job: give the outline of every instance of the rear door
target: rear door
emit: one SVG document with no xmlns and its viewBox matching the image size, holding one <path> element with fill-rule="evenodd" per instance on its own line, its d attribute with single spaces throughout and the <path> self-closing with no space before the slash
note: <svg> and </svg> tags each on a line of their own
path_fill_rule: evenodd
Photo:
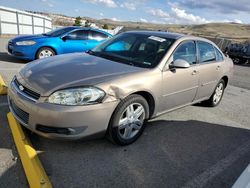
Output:
<svg viewBox="0 0 250 188">
<path fill-rule="evenodd" d="M 199 75 L 199 88 L 196 97 L 197 100 L 211 96 L 220 78 L 219 77 L 221 74 L 222 69 L 221 68 L 221 62 L 223 61 L 223 57 L 217 49 L 211 44 L 207 42 L 201 41 L 197 41 L 198 52 L 199 62 L 199 69 L 198 67 Z"/>
</svg>

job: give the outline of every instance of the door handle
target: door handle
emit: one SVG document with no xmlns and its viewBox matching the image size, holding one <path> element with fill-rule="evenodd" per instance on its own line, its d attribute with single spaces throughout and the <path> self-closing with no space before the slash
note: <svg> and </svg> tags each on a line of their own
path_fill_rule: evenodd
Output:
<svg viewBox="0 0 250 188">
<path fill-rule="evenodd" d="M 192 75 L 195 75 L 199 72 L 197 70 L 193 70 Z"/>
</svg>

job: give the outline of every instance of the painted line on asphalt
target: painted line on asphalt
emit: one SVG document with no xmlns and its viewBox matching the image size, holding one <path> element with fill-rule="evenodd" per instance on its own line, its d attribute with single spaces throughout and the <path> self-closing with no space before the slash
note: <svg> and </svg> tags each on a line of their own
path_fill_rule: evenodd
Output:
<svg viewBox="0 0 250 188">
<path fill-rule="evenodd" d="M 10 111 L 7 115 L 8 120 L 14 140 L 17 149 L 27 178 L 29 185 L 32 188 L 52 188 L 52 185 L 40 161 L 38 157 L 37 152 L 32 146 L 30 141 L 23 131 L 20 125 L 15 119 L 11 112 Z"/>
<path fill-rule="evenodd" d="M 2 70 L 16 70 L 16 71 L 20 69 L 21 68 L 0 68 L 0 72 Z"/>
<path fill-rule="evenodd" d="M 250 186 L 250 163 L 240 176 L 232 187 L 233 188 L 249 188 Z"/>
<path fill-rule="evenodd" d="M 193 179 L 185 184 L 182 188 L 199 187 L 205 187 L 208 182 L 217 176 L 230 166 L 240 158 L 250 151 L 250 142 L 248 142 L 248 143 L 240 147 L 234 151 L 229 155 L 215 164 Z"/>
<path fill-rule="evenodd" d="M 7 87 L 1 75 L 0 76 L 0 95 L 4 95 L 7 94 Z"/>
</svg>

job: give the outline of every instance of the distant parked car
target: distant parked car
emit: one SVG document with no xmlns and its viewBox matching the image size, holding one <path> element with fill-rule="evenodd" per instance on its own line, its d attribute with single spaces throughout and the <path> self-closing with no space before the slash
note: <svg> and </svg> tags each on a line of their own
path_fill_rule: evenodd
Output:
<svg viewBox="0 0 250 188">
<path fill-rule="evenodd" d="M 39 60 L 28 64 L 17 73 L 10 85 L 8 92 L 10 109 L 14 116 L 23 126 L 40 135 L 50 138 L 73 139 L 85 138 L 108 135 L 111 140 L 117 144 L 124 145 L 134 142 L 143 132 L 147 120 L 169 111 L 202 101 L 208 106 L 217 106 L 221 100 L 231 74 L 233 63 L 231 59 L 225 56 L 215 44 L 208 40 L 201 38 L 163 32 L 141 31 L 133 31 L 117 35 L 85 53 L 75 53 Z"/>
<path fill-rule="evenodd" d="M 236 64 L 243 64 L 250 60 L 250 43 L 245 43 L 247 44 L 232 44 L 228 46 L 226 51 L 229 56 L 233 61 Z"/>
<path fill-rule="evenodd" d="M 53 30 L 49 32 L 37 35 L 31 35 L 19 36 L 9 40 L 7 48 L 9 54 L 14 56 L 18 58 L 30 60 L 39 59 L 60 54 L 70 53 L 75 52 L 83 52 L 89 50 L 93 48 L 105 40 L 111 37 L 112 35 L 108 33 L 101 30 L 91 28 L 71 27 L 66 27 Z"/>
</svg>

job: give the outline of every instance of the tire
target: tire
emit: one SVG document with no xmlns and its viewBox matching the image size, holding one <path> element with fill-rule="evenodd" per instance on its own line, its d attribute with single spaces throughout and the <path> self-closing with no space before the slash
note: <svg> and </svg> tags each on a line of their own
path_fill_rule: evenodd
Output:
<svg viewBox="0 0 250 188">
<path fill-rule="evenodd" d="M 39 49 L 36 54 L 36 59 L 40 59 L 56 55 L 55 51 L 51 48 L 49 47 L 43 47 Z"/>
<path fill-rule="evenodd" d="M 108 138 L 114 143 L 122 146 L 130 144 L 136 141 L 141 135 L 145 127 L 146 122 L 149 117 L 149 107 L 147 101 L 142 96 L 135 94 L 134 94 L 127 97 L 119 103 L 112 116 L 109 125 L 107 133 Z"/>
<path fill-rule="evenodd" d="M 208 100 L 204 101 L 205 106 L 208 106 L 213 107 L 218 106 L 222 99 L 224 93 L 225 87 L 225 82 L 222 78 L 217 85 L 212 95 Z M 220 88 L 222 89 L 219 89 Z"/>
</svg>

